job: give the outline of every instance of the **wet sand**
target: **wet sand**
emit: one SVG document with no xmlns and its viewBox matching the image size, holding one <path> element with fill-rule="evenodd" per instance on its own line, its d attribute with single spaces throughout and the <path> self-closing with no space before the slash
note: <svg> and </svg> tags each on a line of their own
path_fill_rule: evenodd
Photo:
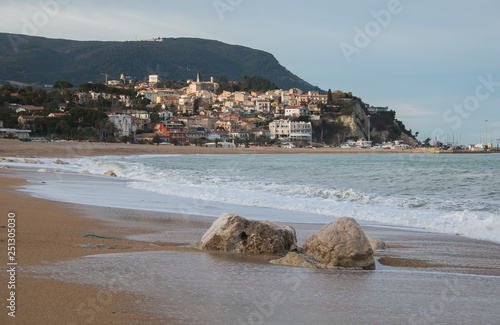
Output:
<svg viewBox="0 0 500 325">
<path fill-rule="evenodd" d="M 7 226 L 6 215 L 11 212 L 16 213 L 16 246 L 18 262 L 16 319 L 9 318 L 4 310 L 0 316 L 0 324 L 159 324 L 239 324 L 280 324 L 284 322 L 298 324 L 306 322 L 324 323 L 335 318 L 335 324 L 370 323 L 400 324 L 457 323 L 494 323 L 498 318 L 500 274 L 500 244 L 437 233 L 380 227 L 364 227 L 366 234 L 383 240 L 389 245 L 389 250 L 376 252 L 377 272 L 363 272 L 314 270 L 274 266 L 267 263 L 270 257 L 244 257 L 224 254 L 204 253 L 188 245 L 198 241 L 211 224 L 214 218 L 75 205 L 36 199 L 15 189 L 25 184 L 22 173 L 6 169 L 0 172 L 1 227 Z M 323 225 L 311 224 L 291 224 L 297 231 L 299 246 Z M 4 269 L 7 263 L 6 228 L 2 228 L 0 234 L 3 251 L 0 267 Z M 8 279 L 4 273 L 0 278 L 1 293 L 5 293 Z M 84 235 L 93 234 L 120 239 L 105 239 Z M 271 294 L 280 292 L 281 296 L 276 302 Z"/>
<path fill-rule="evenodd" d="M 113 290 L 40 278 L 35 274 L 26 274 L 23 270 L 26 266 L 43 265 L 51 262 L 78 258 L 91 254 L 103 254 L 113 252 L 125 252 L 164 249 L 165 246 L 153 246 L 148 243 L 138 241 L 101 239 L 92 236 L 83 237 L 88 234 L 105 234 L 109 236 L 124 237 L 138 230 L 123 228 L 116 228 L 109 224 L 82 217 L 86 214 L 81 207 L 33 198 L 26 194 L 14 190 L 27 182 L 21 179 L 0 177 L 0 198 L 1 206 L 0 239 L 2 250 L 0 267 L 3 271 L 0 280 L 2 300 L 6 302 L 8 289 L 7 262 L 7 215 L 14 212 L 16 216 L 16 300 L 16 318 L 7 315 L 7 310 L 4 305 L 0 316 L 0 324 L 139 324 L 158 323 L 139 308 L 132 309 L 129 305 L 140 298 Z M 142 232 L 149 232 L 146 228 Z"/>
</svg>

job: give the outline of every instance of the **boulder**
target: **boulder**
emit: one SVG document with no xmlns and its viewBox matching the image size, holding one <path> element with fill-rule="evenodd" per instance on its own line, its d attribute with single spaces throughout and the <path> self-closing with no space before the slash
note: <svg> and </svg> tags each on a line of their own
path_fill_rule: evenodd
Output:
<svg viewBox="0 0 500 325">
<path fill-rule="evenodd" d="M 387 250 L 387 245 L 381 240 L 375 238 L 371 236 L 367 236 L 367 238 L 373 251 L 382 250 Z"/>
<path fill-rule="evenodd" d="M 246 254 L 257 254 L 284 255 L 290 250 L 296 248 L 297 243 L 295 230 L 290 227 L 281 227 L 269 221 L 262 222 L 256 221 L 251 221 L 237 215 L 227 213 L 223 213 L 212 225 L 209 229 L 203 236 L 201 240 L 201 246 L 203 250 L 223 251 Z"/>
<path fill-rule="evenodd" d="M 117 176 L 114 172 L 110 170 L 110 171 L 105 172 L 104 175 L 113 177 L 117 177 Z"/>
<path fill-rule="evenodd" d="M 367 238 L 355 219 L 351 218 L 341 218 L 336 221 L 325 226 L 307 239 L 302 249 L 302 253 L 314 256 L 317 262 L 323 264 L 328 268 L 364 269 L 371 270 L 375 269 L 375 262 L 373 256 L 373 251 Z"/>
<path fill-rule="evenodd" d="M 300 267 L 313 268 L 320 268 L 322 267 L 318 265 L 315 260 L 312 256 L 307 256 L 299 254 L 295 252 L 289 252 L 287 255 L 281 258 L 269 261 L 272 264 Z"/>
</svg>

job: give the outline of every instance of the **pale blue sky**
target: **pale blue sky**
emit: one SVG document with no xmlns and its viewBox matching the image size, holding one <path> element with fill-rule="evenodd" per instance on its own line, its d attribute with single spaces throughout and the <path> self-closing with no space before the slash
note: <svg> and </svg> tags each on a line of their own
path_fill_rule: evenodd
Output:
<svg viewBox="0 0 500 325">
<path fill-rule="evenodd" d="M 288 69 L 307 81 L 324 89 L 351 91 L 366 102 L 376 106 L 390 106 L 407 127 L 420 132 L 420 138 L 439 136 L 442 141 L 461 138 L 466 143 L 477 143 L 486 132 L 486 119 L 489 139 L 500 137 L 500 67 L 498 61 L 500 50 L 500 0 L 468 0 L 386 0 L 380 1 L 266 0 L 101 1 L 51 0 L 24 1 L 20 0 L 3 0 L 0 6 L 0 24 L 2 32 L 23 33 L 46 37 L 82 40 L 131 40 L 155 37 L 195 37 L 219 40 L 227 43 L 242 45 L 270 52 Z"/>
</svg>

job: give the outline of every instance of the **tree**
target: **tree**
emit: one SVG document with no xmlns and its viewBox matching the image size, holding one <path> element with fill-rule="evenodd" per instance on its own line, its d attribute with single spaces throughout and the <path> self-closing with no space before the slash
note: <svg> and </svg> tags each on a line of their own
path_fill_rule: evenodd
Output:
<svg viewBox="0 0 500 325">
<path fill-rule="evenodd" d="M 158 146 L 162 141 L 161 136 L 159 134 L 155 134 L 155 135 L 152 140 L 152 143 L 157 145 Z"/>
<path fill-rule="evenodd" d="M 333 98 L 331 89 L 328 90 L 327 99 L 327 105 L 331 105 L 333 101 Z"/>
<path fill-rule="evenodd" d="M 132 138 L 134 137 L 128 136 L 122 136 L 120 140 L 121 142 L 126 143 L 132 143 L 134 139 Z"/>
<path fill-rule="evenodd" d="M 62 89 L 64 93 L 67 89 L 72 88 L 73 88 L 73 84 L 67 81 L 63 81 L 59 80 L 60 81 L 56 81 L 52 87 L 55 89 Z"/>
<path fill-rule="evenodd" d="M 196 98 L 193 103 L 193 115 L 198 115 L 199 111 L 200 104 L 200 100 L 197 98 Z"/>
</svg>

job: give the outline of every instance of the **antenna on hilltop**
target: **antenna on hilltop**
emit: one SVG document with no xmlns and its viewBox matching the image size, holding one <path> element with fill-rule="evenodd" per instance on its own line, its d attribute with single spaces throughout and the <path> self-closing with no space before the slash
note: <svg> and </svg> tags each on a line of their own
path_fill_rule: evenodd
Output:
<svg viewBox="0 0 500 325">
<path fill-rule="evenodd" d="M 108 74 L 101 73 L 101 75 L 105 76 L 105 83 L 107 86 L 108 82 Z"/>
</svg>

